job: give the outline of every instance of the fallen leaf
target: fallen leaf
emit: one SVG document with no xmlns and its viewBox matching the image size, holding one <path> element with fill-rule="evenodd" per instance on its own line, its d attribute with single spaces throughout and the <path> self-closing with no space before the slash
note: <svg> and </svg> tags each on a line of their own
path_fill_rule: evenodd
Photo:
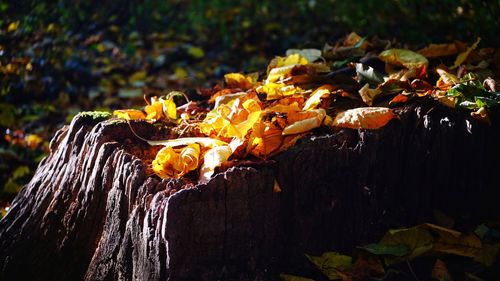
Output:
<svg viewBox="0 0 500 281">
<path fill-rule="evenodd" d="M 307 118 L 294 122 L 290 125 L 286 126 L 283 130 L 282 134 L 286 136 L 287 135 L 297 134 L 306 132 L 318 127 L 321 125 L 326 115 L 325 109 L 319 109 L 306 111 L 310 114 L 313 113 L 315 116 Z"/>
<path fill-rule="evenodd" d="M 286 55 L 289 56 L 293 54 L 298 54 L 307 60 L 307 61 L 312 63 L 313 62 L 323 57 L 322 56 L 321 50 L 315 49 L 289 49 L 286 51 Z"/>
<path fill-rule="evenodd" d="M 370 88 L 368 83 L 367 83 L 358 91 L 362 99 L 367 105 L 372 106 L 373 102 L 373 99 L 382 92 L 380 89 L 372 89 Z"/>
<path fill-rule="evenodd" d="M 408 247 L 409 253 L 406 258 L 411 259 L 422 255 L 430 251 L 433 247 L 433 238 L 428 231 L 417 226 L 410 228 L 389 230 L 384 236 L 381 240 L 379 244 L 384 245 L 402 245 Z M 402 259 L 397 258 L 392 259 L 385 259 L 390 263 L 397 262 Z"/>
<path fill-rule="evenodd" d="M 391 100 L 389 103 L 390 104 L 402 103 L 406 103 L 408 100 L 408 96 L 403 94 L 399 94 L 397 95 L 392 99 Z"/>
<path fill-rule="evenodd" d="M 403 244 L 371 244 L 361 247 L 357 247 L 375 255 L 382 256 L 389 255 L 393 256 L 400 257 L 406 256 L 410 254 L 410 250 L 408 246 Z"/>
<path fill-rule="evenodd" d="M 316 89 L 306 101 L 303 106 L 302 110 L 308 110 L 316 108 L 321 102 L 321 99 L 324 98 L 328 97 L 331 93 L 332 86 L 326 85 L 320 87 Z"/>
<path fill-rule="evenodd" d="M 432 270 L 432 274 L 431 277 L 438 280 L 439 281 L 451 281 L 453 280 L 447 268 L 445 263 L 442 260 L 438 259 L 437 259 Z"/>
<path fill-rule="evenodd" d="M 325 252 L 319 257 L 307 255 L 306 256 L 323 274 L 331 280 L 337 280 L 341 279 L 341 278 L 337 271 L 340 270 L 350 270 L 352 267 L 352 259 L 350 256 L 342 255 L 338 253 L 334 252 Z"/>
<path fill-rule="evenodd" d="M 200 145 L 196 143 L 192 143 L 182 148 L 176 149 L 172 147 L 168 146 L 161 149 L 157 154 L 155 158 L 152 162 L 152 169 L 159 177 L 164 178 L 177 178 L 181 177 L 190 171 L 194 170 L 198 168 L 198 163 L 200 155 Z"/>
<path fill-rule="evenodd" d="M 449 44 L 431 44 L 422 49 L 418 51 L 418 53 L 428 58 L 447 56 L 453 55 L 458 53 L 458 51 L 457 46 L 453 43 Z"/>
<path fill-rule="evenodd" d="M 384 126 L 391 120 L 397 117 L 391 109 L 383 107 L 362 107 L 358 108 L 352 109 L 337 114 L 331 125 L 340 127 L 356 129 L 376 129 L 380 128 Z"/>
<path fill-rule="evenodd" d="M 180 138 L 165 140 L 160 140 L 156 141 L 148 140 L 148 144 L 153 146 L 157 145 L 161 145 L 171 147 L 183 146 L 196 143 L 210 148 L 223 145 L 227 145 L 227 143 L 223 141 L 217 139 L 205 137 L 191 137 L 187 138 Z"/>
<path fill-rule="evenodd" d="M 406 49 L 388 49 L 379 54 L 379 58 L 383 61 L 389 64 L 393 64 L 395 65 L 402 66 L 408 69 L 416 69 L 424 67 L 428 65 L 428 60 L 422 55 Z"/>
<path fill-rule="evenodd" d="M 369 66 L 365 65 L 361 63 L 355 63 L 356 74 L 357 74 L 356 80 L 360 83 L 367 83 L 371 85 L 372 86 L 378 86 L 379 84 L 384 82 L 383 76 L 379 73 L 373 68 Z"/>
<path fill-rule="evenodd" d="M 481 39 L 482 38 L 478 37 L 475 43 L 465 51 L 459 54 L 456 59 L 453 66 L 449 69 L 454 69 L 458 67 L 464 63 L 467 59 L 470 53 L 475 49 L 476 49 Z"/>
<path fill-rule="evenodd" d="M 132 109 L 125 109 L 123 110 L 115 110 L 113 113 L 114 116 L 118 118 L 129 120 L 144 120 L 146 119 L 146 115 L 143 111 Z"/>
<path fill-rule="evenodd" d="M 238 88 L 244 90 L 250 89 L 254 86 L 253 85 L 255 82 L 251 76 L 247 76 L 243 74 L 239 73 L 230 73 L 224 75 L 224 79 L 227 87 L 230 88 Z"/>
<path fill-rule="evenodd" d="M 216 168 L 220 166 L 231 156 L 232 152 L 230 146 L 226 145 L 222 145 L 220 146 L 216 146 L 210 149 L 204 154 L 203 159 L 203 163 L 200 169 L 200 173 L 199 182 L 205 182 L 209 180 L 213 174 Z"/>
</svg>

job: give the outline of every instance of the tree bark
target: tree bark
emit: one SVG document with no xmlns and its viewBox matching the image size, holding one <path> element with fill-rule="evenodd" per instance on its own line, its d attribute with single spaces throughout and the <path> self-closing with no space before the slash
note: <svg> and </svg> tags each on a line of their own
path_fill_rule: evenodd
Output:
<svg viewBox="0 0 500 281">
<path fill-rule="evenodd" d="M 405 226 L 433 220 L 436 210 L 456 220 L 458 227 L 500 216 L 499 194 L 500 122 L 498 112 L 491 112 L 492 124 L 480 123 L 463 112 L 446 108 L 430 100 L 401 109 L 400 119 L 391 121 L 386 127 L 375 131 L 343 129 L 327 134 L 314 134 L 303 139 L 295 146 L 264 164 L 233 167 L 214 176 L 208 183 L 193 185 L 183 180 L 161 179 L 146 175 L 146 166 L 140 159 L 149 146 L 135 137 L 126 123 L 79 114 L 69 126 L 62 128 L 50 143 L 50 155 L 43 160 L 31 182 L 19 193 L 6 217 L 0 221 L 0 280 L 257 280 L 270 279 L 278 273 L 298 265 L 304 253 L 315 254 L 330 250 L 349 252 L 353 246 L 376 242 L 387 229 L 398 226 Z M 133 126 L 142 135 L 150 135 L 154 129 L 146 123 L 138 123 Z"/>
</svg>

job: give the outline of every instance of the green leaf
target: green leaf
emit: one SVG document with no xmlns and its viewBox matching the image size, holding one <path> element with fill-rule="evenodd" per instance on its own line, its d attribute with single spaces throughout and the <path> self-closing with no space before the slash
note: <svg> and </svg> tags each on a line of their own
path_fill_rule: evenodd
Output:
<svg viewBox="0 0 500 281">
<path fill-rule="evenodd" d="M 0 104 L 0 126 L 5 127 L 12 127 L 14 124 L 16 120 L 15 113 L 16 108 L 13 105 L 5 103 L 1 103 L 3 104 Z"/>
<path fill-rule="evenodd" d="M 374 244 L 370 244 L 359 248 L 367 251 L 375 255 L 390 255 L 400 257 L 406 256 L 410 253 L 410 249 L 405 245 L 390 245 Z"/>
<path fill-rule="evenodd" d="M 350 270 L 352 267 L 352 257 L 344 255 L 334 252 L 325 252 L 319 257 L 307 255 L 306 256 L 321 272 L 331 280 L 336 280 L 341 279 L 336 270 Z"/>
<path fill-rule="evenodd" d="M 379 244 L 384 245 L 402 245 L 407 247 L 409 251 L 408 259 L 412 259 L 422 255 L 426 253 L 432 249 L 433 243 L 433 238 L 428 230 L 422 229 L 418 227 L 415 227 L 403 229 L 389 230 L 386 234 L 382 239 Z"/>
</svg>

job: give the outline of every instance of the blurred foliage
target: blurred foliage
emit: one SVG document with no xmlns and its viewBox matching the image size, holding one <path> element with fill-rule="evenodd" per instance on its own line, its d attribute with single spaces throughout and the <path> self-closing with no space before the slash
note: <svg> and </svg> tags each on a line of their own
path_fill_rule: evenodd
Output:
<svg viewBox="0 0 500 281">
<path fill-rule="evenodd" d="M 485 46 L 498 46 L 500 42 L 495 30 L 500 24 L 500 1 L 464 0 L 425 0 L 355 1 L 333 0 L 328 1 L 302 0 L 295 1 L 191 0 L 94 1 L 72 0 L 43 1 L 19 0 L 0 2 L 0 159 L 0 210 L 32 175 L 38 163 L 48 151 L 48 143 L 54 132 L 81 110 L 109 110 L 142 104 L 142 96 L 159 94 L 171 90 L 192 88 L 212 83 L 228 72 L 261 70 L 275 54 L 281 54 L 288 48 L 322 47 L 324 43 L 333 42 L 350 31 L 367 36 L 376 35 L 385 38 L 395 38 L 415 46 L 456 40 L 471 41 L 480 35 Z"/>
</svg>

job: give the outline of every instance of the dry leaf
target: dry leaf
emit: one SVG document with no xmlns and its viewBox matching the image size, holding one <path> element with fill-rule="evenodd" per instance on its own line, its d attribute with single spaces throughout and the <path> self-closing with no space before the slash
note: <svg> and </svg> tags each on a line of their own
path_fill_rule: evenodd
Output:
<svg viewBox="0 0 500 281">
<path fill-rule="evenodd" d="M 373 99 L 382 92 L 380 89 L 372 89 L 370 88 L 368 83 L 367 83 L 358 91 L 362 99 L 367 105 L 372 106 L 373 102 Z"/>
<path fill-rule="evenodd" d="M 113 113 L 114 116 L 118 118 L 129 120 L 144 120 L 146 119 L 146 115 L 143 111 L 132 109 L 125 109 L 123 110 L 115 110 Z"/>
<path fill-rule="evenodd" d="M 200 169 L 200 179 L 199 177 L 200 182 L 205 182 L 210 179 L 214 172 L 215 168 L 219 167 L 223 163 L 228 160 L 232 153 L 230 146 L 226 145 L 217 146 L 210 149 L 205 153 L 203 159 L 203 163 Z"/>
<path fill-rule="evenodd" d="M 418 51 L 418 53 L 428 58 L 447 56 L 453 55 L 457 53 L 458 53 L 458 51 L 457 46 L 453 43 L 449 44 L 431 44 L 422 49 Z"/>
<path fill-rule="evenodd" d="M 333 122 L 333 126 L 348 128 L 359 129 L 377 129 L 384 126 L 391 120 L 397 117 L 391 109 L 383 107 L 363 107 L 359 108 L 352 109 L 339 113 L 336 117 Z"/>
<path fill-rule="evenodd" d="M 379 58 L 383 61 L 389 64 L 393 64 L 395 65 L 402 66 L 408 69 L 417 69 L 428 66 L 428 60 L 422 55 L 406 49 L 388 49 L 379 54 Z"/>
<path fill-rule="evenodd" d="M 453 66 L 449 69 L 454 69 L 458 67 L 464 63 L 469 55 L 478 45 L 482 38 L 478 37 L 475 43 L 465 51 L 459 54 L 456 59 Z"/>
</svg>

